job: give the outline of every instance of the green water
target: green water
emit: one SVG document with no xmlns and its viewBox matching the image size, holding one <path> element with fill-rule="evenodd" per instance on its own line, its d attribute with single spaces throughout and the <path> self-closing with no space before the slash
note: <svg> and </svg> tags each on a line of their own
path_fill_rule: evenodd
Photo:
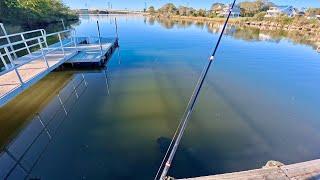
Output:
<svg viewBox="0 0 320 180">
<path fill-rule="evenodd" d="M 106 70 L 86 70 L 74 72 L 74 82 L 81 82 L 83 72 L 88 86 L 81 85 L 78 90 L 79 100 L 72 91 L 72 80 L 61 93 L 61 99 L 70 98 L 72 103 L 66 103 L 66 108 L 69 112 L 66 118 L 57 98 L 48 103 L 48 108 L 39 111 L 45 122 L 54 111 L 60 108 L 59 114 L 48 128 L 50 132 L 59 130 L 32 170 L 29 177 L 48 179 L 153 179 L 160 164 L 169 141 L 173 134 L 183 113 L 201 70 L 205 65 L 219 34 L 205 24 L 181 23 L 168 21 L 154 20 L 139 16 L 118 16 L 119 27 L 120 47 L 110 60 Z M 175 158 L 169 175 L 178 178 L 216 174 L 262 167 L 269 160 L 276 160 L 286 163 L 292 163 L 320 158 L 319 147 L 320 112 L 318 110 L 320 103 L 319 87 L 320 77 L 320 57 L 310 43 L 287 38 L 284 34 L 267 37 L 255 29 L 244 29 L 234 27 L 229 29 L 221 44 L 216 61 L 209 74 L 192 117 Z M 113 16 L 89 17 L 81 17 L 81 23 L 75 26 L 78 34 L 96 36 L 96 19 L 100 21 L 103 36 L 115 36 Z M 29 169 L 48 139 L 45 132 L 24 158 L 23 164 Z M 8 149 L 18 156 L 26 149 L 17 143 Z M 27 127 L 25 136 L 39 130 L 40 124 Z M 10 157 L 0 158 L 0 168 L 7 169 Z M 25 173 L 17 168 L 11 177 L 19 177 Z M 55 126 L 59 122 L 63 122 L 59 129 Z M 29 142 L 31 138 L 25 137 Z"/>
</svg>

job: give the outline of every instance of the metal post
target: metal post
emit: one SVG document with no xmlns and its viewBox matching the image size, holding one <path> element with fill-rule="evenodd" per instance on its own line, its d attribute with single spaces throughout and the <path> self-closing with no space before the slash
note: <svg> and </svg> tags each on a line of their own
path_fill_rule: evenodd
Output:
<svg viewBox="0 0 320 180">
<path fill-rule="evenodd" d="M 84 74 L 82 74 L 83 79 L 85 83 L 86 88 L 88 84 L 87 82 L 86 82 Z"/>
<path fill-rule="evenodd" d="M 38 42 L 40 47 L 43 58 L 46 63 L 48 70 L 50 68 L 49 64 L 45 56 L 43 49 L 42 43 L 40 39 L 41 38 L 38 38 Z"/>
<path fill-rule="evenodd" d="M 79 96 L 77 92 L 76 87 L 73 80 L 72 79 L 72 83 L 75 94 L 77 99 L 79 98 Z"/>
<path fill-rule="evenodd" d="M 65 53 L 62 40 L 61 35 L 62 34 L 58 33 L 58 38 L 59 36 L 60 45 L 64 56 L 65 58 Z"/>
<path fill-rule="evenodd" d="M 104 70 L 106 82 L 107 91 L 108 95 L 110 95 L 109 84 L 109 83 L 107 75 L 107 70 Z"/>
<path fill-rule="evenodd" d="M 16 53 L 15 51 L 14 53 L 14 49 L 12 45 L 11 46 L 11 41 L 9 37 L 8 36 L 7 32 L 3 24 L 4 23 L 0 23 L 0 26 L 3 32 L 5 37 L 6 37 L 8 44 L 10 44 L 10 47 L 13 52 L 15 59 L 19 58 L 18 57 Z"/>
<path fill-rule="evenodd" d="M 45 126 L 39 113 L 38 112 L 37 116 L 40 122 L 47 134 L 50 140 L 52 139 L 52 137 L 49 132 L 49 131 L 46 126 Z"/>
<path fill-rule="evenodd" d="M 24 83 L 21 76 L 20 75 L 17 69 L 14 64 L 13 60 L 7 47 L 4 48 L 4 49 L 9 60 L 12 65 L 12 66 L 14 69 L 16 73 L 21 84 L 22 87 L 24 84 Z"/>
<path fill-rule="evenodd" d="M 67 117 L 68 113 L 69 112 L 67 112 L 65 107 L 60 96 L 60 94 L 58 94 L 58 98 L 61 105 Z"/>
<path fill-rule="evenodd" d="M 3 64 L 4 64 L 6 70 L 9 70 L 9 68 L 2 54 L 1 53 L 0 51 L 0 56 Z"/>
<path fill-rule="evenodd" d="M 24 42 L 25 45 L 29 54 L 31 54 L 31 52 L 25 38 L 23 34 L 21 34 L 21 37 Z"/>
<path fill-rule="evenodd" d="M 76 30 L 74 30 L 74 34 L 73 39 L 74 45 L 76 49 L 77 50 L 78 50 L 77 47 L 77 41 L 76 34 Z"/>
<path fill-rule="evenodd" d="M 61 19 L 62 24 L 63 28 L 63 30 L 66 30 L 65 24 L 63 19 Z"/>
<path fill-rule="evenodd" d="M 46 46 L 47 49 L 48 47 L 46 36 L 46 31 L 42 29 L 41 32 L 42 36 Z"/>
<path fill-rule="evenodd" d="M 115 16 L 115 20 L 116 34 L 116 38 L 118 39 L 119 38 L 118 33 L 118 29 L 117 18 Z"/>
<path fill-rule="evenodd" d="M 97 21 L 97 25 L 98 33 L 99 41 L 100 49 L 101 57 L 103 55 L 102 48 L 101 39 L 101 35 L 100 30 L 99 21 Z"/>
</svg>

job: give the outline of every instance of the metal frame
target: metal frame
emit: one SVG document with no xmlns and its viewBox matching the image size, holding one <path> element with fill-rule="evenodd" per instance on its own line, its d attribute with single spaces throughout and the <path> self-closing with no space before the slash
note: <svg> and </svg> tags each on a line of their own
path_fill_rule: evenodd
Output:
<svg viewBox="0 0 320 180">
<path fill-rule="evenodd" d="M 62 35 L 68 33 L 72 34 L 72 30 L 66 30 L 54 33 L 48 34 L 45 33 L 47 32 L 43 29 L 34 30 L 20 33 L 17 33 L 8 35 L 5 30 L 3 30 L 5 35 L 0 37 L 0 39 L 6 39 L 8 43 L 0 46 L 0 55 L 1 63 L 5 66 L 5 71 L 0 72 L 0 76 L 12 71 L 13 70 L 15 71 L 20 81 L 21 85 L 24 84 L 19 73 L 18 68 L 34 60 L 38 59 L 42 57 L 46 64 L 48 69 L 51 67 L 46 59 L 46 55 L 54 51 L 61 49 L 64 55 L 64 59 L 66 57 L 65 50 L 64 52 L 65 47 L 73 44 L 76 49 L 76 38 L 71 37 L 71 42 L 65 43 L 63 41 Z M 49 47 L 47 41 L 47 37 L 59 36 L 58 37 L 60 43 L 60 47 Z M 18 59 L 17 52 L 28 51 L 28 60 L 23 61 L 22 63 L 16 64 L 14 60 Z M 26 35 L 36 33 L 41 34 L 41 35 L 30 38 L 26 38 Z M 13 42 L 9 39 L 13 37 L 19 37 L 23 40 Z M 41 55 L 35 55 L 31 53 L 39 51 L 40 49 Z M 22 45 L 24 46 L 18 49 L 13 48 L 18 45 Z M 10 67 L 6 60 L 6 59 L 10 61 Z M 4 29 L 3 24 L 0 24 L 1 28 Z M 1 52 L 1 49 L 3 49 L 4 53 Z"/>
</svg>

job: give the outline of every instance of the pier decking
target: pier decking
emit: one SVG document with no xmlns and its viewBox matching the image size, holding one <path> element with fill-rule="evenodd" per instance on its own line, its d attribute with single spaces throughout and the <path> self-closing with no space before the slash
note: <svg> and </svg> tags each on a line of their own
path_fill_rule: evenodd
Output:
<svg viewBox="0 0 320 180">
<path fill-rule="evenodd" d="M 260 169 L 246 171 L 240 172 L 230 173 L 218 175 L 208 176 L 193 178 L 181 179 L 184 180 L 229 180 L 233 179 L 240 180 L 265 180 L 269 179 L 284 180 L 313 180 L 320 179 L 320 159 L 316 160 L 305 162 L 295 164 L 287 165 L 276 164 L 270 163 L 272 165 L 268 165 Z"/>
<path fill-rule="evenodd" d="M 37 30 L 14 34 L 7 35 L 4 29 L 5 35 L 0 37 L 0 42 L 6 42 L 0 45 L 0 59 L 2 63 L 0 74 L 0 107 L 5 104 L 17 95 L 38 81 L 46 75 L 61 65 L 65 63 L 77 64 L 82 63 L 99 63 L 100 66 L 105 62 L 106 58 L 111 55 L 118 42 L 118 38 L 114 38 L 80 37 L 72 36 L 73 32 L 71 29 L 50 34 L 46 34 L 44 29 Z M 48 39 L 53 39 L 55 38 L 58 42 L 48 45 Z M 16 55 L 23 52 L 27 54 L 23 56 Z M 19 40 L 14 41 L 11 39 L 17 39 L 18 36 Z"/>
</svg>

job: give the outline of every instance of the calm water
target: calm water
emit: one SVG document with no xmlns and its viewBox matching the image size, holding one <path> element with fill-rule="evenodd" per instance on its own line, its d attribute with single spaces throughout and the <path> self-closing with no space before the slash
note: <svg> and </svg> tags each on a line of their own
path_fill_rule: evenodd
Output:
<svg viewBox="0 0 320 180">
<path fill-rule="evenodd" d="M 22 162 L 30 169 L 34 160 L 40 155 L 40 159 L 31 172 L 31 177 L 41 177 L 45 179 L 152 179 L 157 171 L 167 146 L 183 113 L 201 70 L 205 64 L 218 37 L 217 30 L 209 29 L 204 25 L 187 23 L 184 25 L 147 19 L 137 16 L 119 16 L 118 20 L 119 26 L 120 48 L 110 60 L 105 70 L 74 72 L 74 81 L 70 81 L 61 94 L 61 99 L 68 99 L 71 103 L 65 103 L 68 114 L 66 119 L 61 108 L 56 119 L 48 129 L 57 133 L 50 144 L 46 147 L 47 136 L 44 132 Z M 178 178 L 223 173 L 262 167 L 269 160 L 276 160 L 286 163 L 292 163 L 320 158 L 320 113 L 318 109 L 320 105 L 320 55 L 311 46 L 297 43 L 282 37 L 274 38 L 256 31 L 242 30 L 230 28 L 222 41 L 215 64 L 210 71 L 196 108 L 186 132 L 169 175 Z M 99 19 L 103 36 L 115 36 L 113 17 L 82 17 L 80 25 L 76 26 L 77 34 L 96 36 L 95 22 Z M 45 123 L 60 105 L 57 97 L 39 112 Z M 8 149 L 18 156 L 24 148 L 19 144 Z M 41 125 L 28 126 L 27 133 L 37 131 Z M 72 94 L 72 84 L 80 84 L 77 92 Z M 18 177 L 22 171 L 13 173 L 12 177 Z M 82 72 L 88 85 L 84 86 Z M 4 163 L 0 161 L 0 168 L 5 167 Z M 5 162 L 11 162 L 8 157 Z"/>
</svg>

